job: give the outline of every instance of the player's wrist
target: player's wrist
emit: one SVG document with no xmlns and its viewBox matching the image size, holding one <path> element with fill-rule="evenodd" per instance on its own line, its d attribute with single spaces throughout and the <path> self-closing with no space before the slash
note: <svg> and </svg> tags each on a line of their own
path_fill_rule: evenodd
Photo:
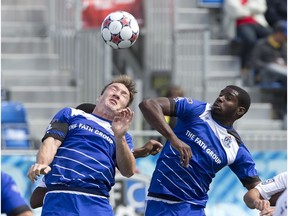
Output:
<svg viewBox="0 0 288 216">
<path fill-rule="evenodd" d="M 126 141 L 125 138 L 125 136 L 121 135 L 117 135 L 116 137 L 115 135 L 115 140 L 117 144 L 120 144 Z"/>
</svg>

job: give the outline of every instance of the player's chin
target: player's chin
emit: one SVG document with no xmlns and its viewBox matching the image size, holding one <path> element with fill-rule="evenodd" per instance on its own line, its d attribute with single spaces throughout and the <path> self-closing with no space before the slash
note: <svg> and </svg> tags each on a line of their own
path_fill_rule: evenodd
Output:
<svg viewBox="0 0 288 216">
<path fill-rule="evenodd" d="M 211 109 L 211 113 L 214 114 L 220 114 L 221 113 L 221 109 L 218 107 L 212 107 Z"/>
<path fill-rule="evenodd" d="M 120 112 L 122 109 L 123 111 L 123 109 L 116 105 L 110 105 L 110 107 L 109 107 L 111 111 L 113 111 L 115 114 Z"/>
</svg>

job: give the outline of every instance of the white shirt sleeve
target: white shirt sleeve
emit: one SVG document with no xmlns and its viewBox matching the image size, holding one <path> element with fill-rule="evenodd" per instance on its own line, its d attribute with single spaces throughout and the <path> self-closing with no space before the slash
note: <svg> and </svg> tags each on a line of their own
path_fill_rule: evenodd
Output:
<svg viewBox="0 0 288 216">
<path fill-rule="evenodd" d="M 275 211 L 273 215 L 274 216 L 287 216 L 287 188 L 281 195 L 278 199 L 276 203 Z"/>
<path fill-rule="evenodd" d="M 271 197 L 273 195 L 279 192 L 284 191 L 287 187 L 287 172 L 282 172 L 274 177 L 258 184 L 255 188 L 259 191 L 261 195 L 265 200 L 269 200 Z"/>
</svg>

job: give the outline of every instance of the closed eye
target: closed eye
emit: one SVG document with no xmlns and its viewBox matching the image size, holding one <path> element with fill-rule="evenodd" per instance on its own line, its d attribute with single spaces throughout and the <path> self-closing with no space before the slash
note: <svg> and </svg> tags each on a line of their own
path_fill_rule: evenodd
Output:
<svg viewBox="0 0 288 216">
<path fill-rule="evenodd" d="M 129 96 L 129 95 L 126 91 L 122 91 L 121 94 L 123 97 L 128 98 Z"/>
</svg>

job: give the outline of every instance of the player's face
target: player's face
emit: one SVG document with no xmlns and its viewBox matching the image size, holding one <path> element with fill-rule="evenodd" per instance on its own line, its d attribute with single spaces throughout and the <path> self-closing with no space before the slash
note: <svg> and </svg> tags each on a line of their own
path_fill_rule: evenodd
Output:
<svg viewBox="0 0 288 216">
<path fill-rule="evenodd" d="M 107 107 L 114 111 L 125 108 L 128 104 L 130 99 L 130 94 L 128 90 L 124 84 L 120 83 L 112 83 L 112 84 L 108 86 L 101 97 L 106 106 Z"/>
<path fill-rule="evenodd" d="M 227 118 L 233 118 L 235 117 L 238 110 L 238 97 L 239 93 L 235 90 L 231 88 L 227 87 L 226 88 L 222 90 L 212 106 L 212 107 L 211 111 L 213 116 L 219 116 Z"/>
</svg>

